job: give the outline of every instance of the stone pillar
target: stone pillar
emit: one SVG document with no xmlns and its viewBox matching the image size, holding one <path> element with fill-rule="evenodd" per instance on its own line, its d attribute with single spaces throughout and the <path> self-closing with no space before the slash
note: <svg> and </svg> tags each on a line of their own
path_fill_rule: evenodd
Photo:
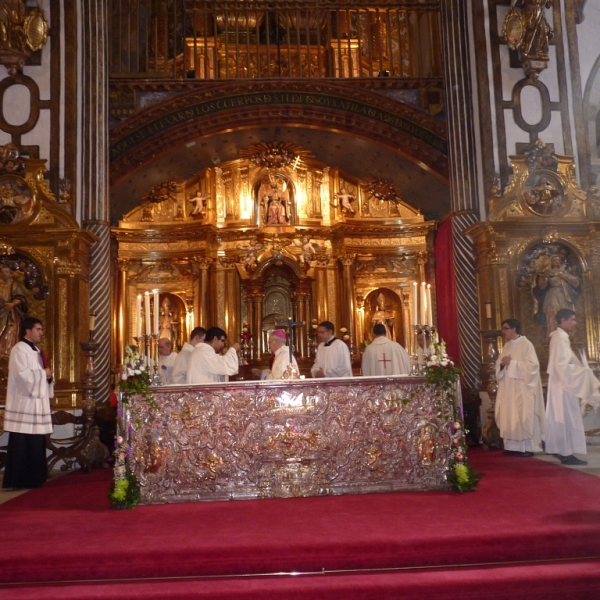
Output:
<svg viewBox="0 0 600 600">
<path fill-rule="evenodd" d="M 441 26 L 445 60 L 444 69 L 445 93 L 448 129 L 453 246 L 457 311 L 461 366 L 463 370 L 462 382 L 465 393 L 466 420 L 470 422 L 471 431 L 475 431 L 477 409 L 479 402 L 480 371 L 482 362 L 479 326 L 479 313 L 474 250 L 472 241 L 464 234 L 465 230 L 479 220 L 478 182 L 474 122 L 473 90 L 471 84 L 472 69 L 469 43 L 472 38 L 468 15 L 472 5 L 464 0 L 441 0 Z"/>
<path fill-rule="evenodd" d="M 78 144 L 81 163 L 80 182 L 81 215 L 83 226 L 97 236 L 98 240 L 91 250 L 90 281 L 90 308 L 96 311 L 95 340 L 100 346 L 94 360 L 94 385 L 96 389 L 96 401 L 108 402 L 110 391 L 111 356 L 111 281 L 108 153 L 109 126 L 108 121 L 108 20 L 106 0 L 89 0 L 79 3 L 82 45 L 80 49 L 80 70 L 78 74 L 81 97 L 80 131 Z M 80 307 L 81 312 L 87 319 L 88 307 Z"/>
</svg>

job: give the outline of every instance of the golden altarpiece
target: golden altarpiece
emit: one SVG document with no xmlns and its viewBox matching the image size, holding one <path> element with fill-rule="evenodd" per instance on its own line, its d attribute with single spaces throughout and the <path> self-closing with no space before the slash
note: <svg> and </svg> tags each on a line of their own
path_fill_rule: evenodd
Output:
<svg viewBox="0 0 600 600">
<path fill-rule="evenodd" d="M 494 362 L 497 355 L 501 320 L 514 317 L 521 322 L 523 331 L 536 347 L 544 382 L 548 360 L 549 334 L 557 327 L 555 316 L 560 307 L 575 310 L 578 318 L 578 327 L 573 338 L 573 348 L 586 350 L 592 366 L 597 365 L 600 354 L 600 322 L 597 309 L 600 296 L 600 216 L 598 198 L 586 195 L 577 181 L 574 157 L 555 154 L 553 145 L 538 141 L 522 154 L 511 158 L 512 176 L 503 192 L 494 183 L 489 202 L 490 211 L 488 221 L 476 224 L 467 232 L 475 242 L 480 307 L 483 357 L 488 357 L 482 375 L 483 385 L 491 400 L 488 423 L 484 428 L 484 439 L 493 445 L 498 442 L 493 416 L 496 387 L 494 376 Z M 588 433 L 600 426 L 593 423 L 585 423 Z"/>
<path fill-rule="evenodd" d="M 8 371 L 8 356 L 11 348 L 18 340 L 19 326 L 23 318 L 29 316 L 38 318 L 43 322 L 45 335 L 42 344 L 48 357 L 54 378 L 55 396 L 51 401 L 52 409 L 68 409 L 80 406 L 85 395 L 84 371 L 87 364 L 79 343 L 87 341 L 89 336 L 89 274 L 90 250 L 97 238 L 88 231 L 81 229 L 72 215 L 73 207 L 68 189 L 64 187 L 58 199 L 49 188 L 45 176 L 45 160 L 21 157 L 16 146 L 10 145 L 0 147 L 0 384 L 5 390 Z"/>
<path fill-rule="evenodd" d="M 428 280 L 434 223 L 427 222 L 392 183 L 372 176 L 365 181 L 315 160 L 310 153 L 289 143 L 262 143 L 238 151 L 238 159 L 197 172 L 187 180 L 166 181 L 149 190 L 113 230 L 116 255 L 115 364 L 121 363 L 124 347 L 150 328 L 155 336 L 170 337 L 176 349 L 184 344 L 193 326 L 219 326 L 225 330 L 231 343 L 246 338 L 243 361 L 255 366 L 268 358 L 267 334 L 279 323 L 291 319 L 299 323 L 295 333 L 295 349 L 302 371 L 306 373 L 314 350 L 313 325 L 326 319 L 334 322 L 338 336 L 343 327 L 356 359 L 375 322 L 385 322 L 392 338 L 412 348 L 412 283 Z"/>
</svg>

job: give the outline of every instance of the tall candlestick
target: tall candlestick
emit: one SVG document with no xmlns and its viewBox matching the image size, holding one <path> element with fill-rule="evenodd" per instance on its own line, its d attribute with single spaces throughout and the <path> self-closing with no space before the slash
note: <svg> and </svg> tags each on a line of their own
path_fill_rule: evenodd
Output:
<svg viewBox="0 0 600 600">
<path fill-rule="evenodd" d="M 422 281 L 421 286 L 421 295 L 420 318 L 420 324 L 426 325 L 426 319 L 426 283 Z"/>
<path fill-rule="evenodd" d="M 142 298 L 141 294 L 138 294 L 136 304 L 136 338 L 141 338 L 142 322 Z"/>
<path fill-rule="evenodd" d="M 93 311 L 91 311 L 89 315 L 89 331 L 92 332 L 94 331 L 95 327 L 95 312 Z"/>
<path fill-rule="evenodd" d="M 150 300 L 150 293 L 146 290 L 144 299 L 145 319 L 145 334 L 150 336 L 151 332 L 151 323 Z"/>
<path fill-rule="evenodd" d="M 432 311 L 431 290 L 431 284 L 427 284 L 427 324 L 432 325 L 433 325 Z"/>
<path fill-rule="evenodd" d="M 486 314 L 486 318 L 488 319 L 492 319 L 492 308 L 491 301 L 487 300 L 485 304 Z"/>
<path fill-rule="evenodd" d="M 417 281 L 413 282 L 412 293 L 413 315 L 413 320 L 414 318 L 413 324 L 418 324 L 418 307 L 417 302 L 418 294 L 417 289 L 418 291 L 418 286 Z"/>
<path fill-rule="evenodd" d="M 154 300 L 154 334 L 159 335 L 159 293 L 157 289 L 153 290 Z"/>
</svg>

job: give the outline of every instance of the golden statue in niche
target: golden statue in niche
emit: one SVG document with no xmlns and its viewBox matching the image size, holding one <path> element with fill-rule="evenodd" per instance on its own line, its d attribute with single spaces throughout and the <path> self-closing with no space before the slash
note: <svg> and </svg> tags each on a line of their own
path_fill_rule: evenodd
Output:
<svg viewBox="0 0 600 600">
<path fill-rule="evenodd" d="M 268 225 L 286 225 L 290 223 L 290 213 L 289 215 L 290 199 L 287 181 L 282 178 L 270 175 L 262 181 L 259 190 L 259 200 L 262 211 L 264 223 Z"/>
</svg>

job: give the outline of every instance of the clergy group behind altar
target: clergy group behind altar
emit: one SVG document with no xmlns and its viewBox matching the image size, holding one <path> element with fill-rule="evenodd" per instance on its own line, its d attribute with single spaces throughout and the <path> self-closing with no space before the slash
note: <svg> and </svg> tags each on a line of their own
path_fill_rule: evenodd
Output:
<svg viewBox="0 0 600 600">
<path fill-rule="evenodd" d="M 190 341 L 184 343 L 179 353 L 173 352 L 171 340 L 162 337 L 158 341 L 158 361 L 161 384 L 194 384 L 229 381 L 229 377 L 239 374 L 240 360 L 238 354 L 242 346 L 236 342 L 224 352 L 227 336 L 224 330 L 218 327 L 212 327 L 207 330 L 197 326 L 191 333 Z M 378 323 L 373 326 L 374 339 L 366 348 L 362 360 L 362 376 L 380 376 L 409 375 L 411 371 L 411 358 L 402 346 L 387 337 L 385 325 Z M 314 378 L 353 377 L 350 349 L 345 341 L 335 336 L 335 326 L 329 320 L 318 324 L 316 332 L 319 342 L 311 374 Z M 253 368 L 251 372 L 254 377 L 267 380 L 296 379 L 300 377 L 300 369 L 291 346 L 287 344 L 287 333 L 280 329 L 275 329 L 269 335 L 268 344 L 271 355 L 268 369 Z"/>
</svg>

